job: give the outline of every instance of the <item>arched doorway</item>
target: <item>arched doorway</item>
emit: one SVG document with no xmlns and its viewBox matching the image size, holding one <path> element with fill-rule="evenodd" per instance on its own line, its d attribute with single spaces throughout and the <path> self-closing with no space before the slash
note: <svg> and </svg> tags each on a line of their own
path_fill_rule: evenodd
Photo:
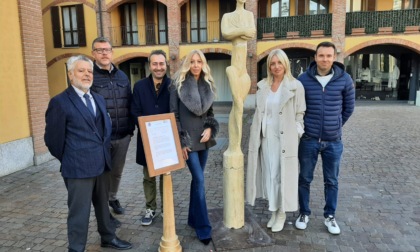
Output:
<svg viewBox="0 0 420 252">
<path fill-rule="evenodd" d="M 130 80 L 132 88 L 133 88 L 135 83 L 140 80 L 146 77 L 150 74 L 148 66 L 148 59 L 145 57 L 136 57 L 119 64 L 119 69 L 123 71 L 128 77 Z"/>
<path fill-rule="evenodd" d="M 407 48 L 400 45 L 390 44 L 385 44 L 381 45 L 375 45 L 366 47 L 356 51 L 344 59 L 344 63 L 347 71 L 352 77 L 355 82 L 356 90 L 356 98 L 361 99 L 390 100 L 409 100 L 410 96 L 410 89 L 417 90 L 419 85 L 418 80 L 418 74 L 419 70 L 416 66 L 418 61 L 419 55 L 415 52 Z"/>
</svg>

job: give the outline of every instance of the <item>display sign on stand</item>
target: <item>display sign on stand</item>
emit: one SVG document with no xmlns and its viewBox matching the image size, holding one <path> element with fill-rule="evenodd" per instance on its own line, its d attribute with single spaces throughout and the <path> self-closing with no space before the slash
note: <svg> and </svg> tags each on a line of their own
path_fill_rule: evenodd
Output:
<svg viewBox="0 0 420 252">
<path fill-rule="evenodd" d="M 142 116 L 138 118 L 140 131 L 143 143 L 149 175 L 152 177 L 170 172 L 185 167 L 185 162 L 182 156 L 182 152 L 177 128 L 174 113 L 168 113 L 166 114 L 161 114 L 149 116 Z"/>
<path fill-rule="evenodd" d="M 185 167 L 185 162 L 183 158 L 175 117 L 173 113 L 168 113 L 149 116 L 143 116 L 138 118 L 140 131 L 142 139 L 148 170 L 151 177 L 157 176 L 163 174 L 163 212 L 165 216 L 163 219 L 163 233 L 158 251 L 161 252 L 182 252 L 182 247 L 176 234 L 174 208 L 172 178 L 170 172 Z"/>
</svg>

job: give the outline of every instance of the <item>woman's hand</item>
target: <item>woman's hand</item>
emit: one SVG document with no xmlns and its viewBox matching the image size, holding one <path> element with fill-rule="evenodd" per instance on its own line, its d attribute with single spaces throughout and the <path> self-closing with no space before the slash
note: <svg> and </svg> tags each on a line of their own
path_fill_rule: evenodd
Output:
<svg viewBox="0 0 420 252">
<path fill-rule="evenodd" d="M 191 149 L 187 147 L 183 147 L 182 149 L 182 153 L 184 160 L 188 160 L 188 153 L 191 152 Z"/>
<path fill-rule="evenodd" d="M 210 139 L 211 135 L 211 128 L 206 128 L 201 135 L 203 137 L 200 139 L 200 143 L 204 143 L 208 141 Z"/>
</svg>

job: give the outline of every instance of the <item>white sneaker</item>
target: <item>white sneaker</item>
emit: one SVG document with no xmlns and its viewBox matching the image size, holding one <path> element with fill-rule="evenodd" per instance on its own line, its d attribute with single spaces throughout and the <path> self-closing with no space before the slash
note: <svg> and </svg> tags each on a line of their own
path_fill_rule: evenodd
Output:
<svg viewBox="0 0 420 252">
<path fill-rule="evenodd" d="M 307 223 L 309 222 L 309 218 L 308 216 L 304 214 L 300 214 L 295 223 L 296 228 L 299 229 L 303 230 L 307 228 Z"/>
<path fill-rule="evenodd" d="M 335 220 L 334 216 L 330 215 L 325 219 L 324 223 L 326 227 L 327 225 L 328 231 L 332 234 L 340 234 L 340 232 L 341 232 L 339 227 Z"/>
</svg>

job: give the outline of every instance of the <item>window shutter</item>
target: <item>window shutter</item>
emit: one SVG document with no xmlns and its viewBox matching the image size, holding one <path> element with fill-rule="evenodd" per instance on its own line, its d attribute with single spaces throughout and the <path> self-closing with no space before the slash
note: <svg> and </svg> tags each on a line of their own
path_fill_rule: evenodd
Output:
<svg viewBox="0 0 420 252">
<path fill-rule="evenodd" d="M 185 43 L 188 42 L 188 29 L 187 12 L 187 5 L 186 3 L 181 6 L 181 41 Z"/>
<path fill-rule="evenodd" d="M 54 48 L 61 48 L 62 46 L 61 35 L 61 31 L 59 15 L 59 7 L 55 6 L 52 6 L 50 9 L 51 15 L 52 31 Z"/>
<path fill-rule="evenodd" d="M 376 9 L 376 1 L 374 0 L 368 0 L 367 12 L 368 11 L 375 11 Z"/>
<path fill-rule="evenodd" d="M 144 4 L 144 16 L 146 24 L 146 45 L 156 44 L 155 25 L 154 26 L 155 18 L 155 6 L 153 1 L 145 1 Z"/>
<path fill-rule="evenodd" d="M 262 18 L 266 18 L 267 16 L 267 11 L 268 5 L 267 0 L 262 0 L 258 1 L 259 16 L 257 17 Z"/>
<path fill-rule="evenodd" d="M 80 5 L 76 5 L 77 24 L 78 26 L 78 39 L 79 39 L 78 43 L 79 47 L 85 47 L 86 45 L 85 25 L 84 19 L 84 15 L 83 4 L 78 4 Z"/>
<path fill-rule="evenodd" d="M 297 15 L 306 15 L 306 9 L 307 9 L 306 7 L 305 0 L 298 0 L 297 3 Z"/>
</svg>

